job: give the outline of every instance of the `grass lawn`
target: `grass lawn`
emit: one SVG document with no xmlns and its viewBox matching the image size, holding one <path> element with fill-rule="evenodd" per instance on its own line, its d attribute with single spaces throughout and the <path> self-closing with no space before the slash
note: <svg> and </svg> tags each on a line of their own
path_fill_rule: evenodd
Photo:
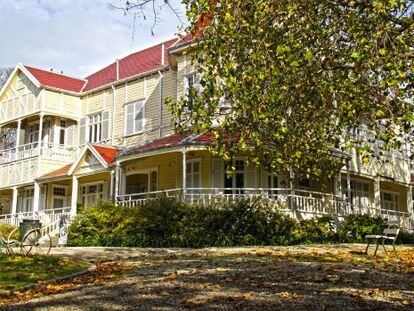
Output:
<svg viewBox="0 0 414 311">
<path fill-rule="evenodd" d="M 59 257 L 51 256 L 26 257 L 16 255 L 12 256 L 4 254 L 0 254 L 0 295 L 10 290 L 16 290 L 25 286 L 43 282 L 54 278 L 68 275 L 85 270 L 89 267 L 88 264 L 79 262 L 69 259 Z"/>
</svg>

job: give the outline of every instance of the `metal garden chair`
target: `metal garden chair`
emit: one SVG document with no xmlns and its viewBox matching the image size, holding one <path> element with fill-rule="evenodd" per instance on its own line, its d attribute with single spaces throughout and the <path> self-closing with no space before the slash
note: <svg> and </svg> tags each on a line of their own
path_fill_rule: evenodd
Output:
<svg viewBox="0 0 414 311">
<path fill-rule="evenodd" d="M 380 245 L 383 247 L 385 253 L 388 255 L 388 251 L 387 251 L 385 243 L 387 242 L 391 242 L 392 244 L 393 249 L 395 252 L 398 257 L 398 255 L 397 250 L 395 244 L 400 231 L 400 221 L 387 221 L 387 228 L 383 230 L 383 235 L 366 235 L 365 237 L 366 241 L 367 239 L 366 254 L 368 254 L 369 246 L 372 244 L 376 243 L 376 248 L 374 254 L 374 256 L 376 256 L 378 249 Z"/>
</svg>

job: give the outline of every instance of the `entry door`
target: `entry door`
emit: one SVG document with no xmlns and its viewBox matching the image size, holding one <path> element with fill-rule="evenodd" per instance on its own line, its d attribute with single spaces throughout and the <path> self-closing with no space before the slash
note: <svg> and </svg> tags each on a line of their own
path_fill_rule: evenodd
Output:
<svg viewBox="0 0 414 311">
<path fill-rule="evenodd" d="M 245 183 L 245 165 L 244 160 L 235 160 L 234 164 L 235 166 L 235 171 L 228 175 L 225 171 L 224 173 L 224 187 L 226 188 L 225 193 L 238 194 L 242 194 L 244 193 Z"/>
<path fill-rule="evenodd" d="M 34 189 L 25 189 L 23 192 L 23 201 L 22 212 L 31 212 L 33 209 L 34 191 Z"/>
</svg>

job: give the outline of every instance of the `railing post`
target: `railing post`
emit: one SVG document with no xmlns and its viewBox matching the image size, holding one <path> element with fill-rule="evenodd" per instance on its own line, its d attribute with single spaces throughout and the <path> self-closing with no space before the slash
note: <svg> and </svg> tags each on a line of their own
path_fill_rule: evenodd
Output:
<svg viewBox="0 0 414 311">
<path fill-rule="evenodd" d="M 76 216 L 77 212 L 78 191 L 78 187 L 79 185 L 77 176 L 73 175 L 72 178 L 72 191 L 71 202 L 71 206 L 70 213 L 71 217 Z"/>
<path fill-rule="evenodd" d="M 349 162 L 348 160 L 346 167 L 346 174 L 347 181 L 346 179 L 347 185 L 347 195 L 348 205 L 351 210 L 352 199 L 351 196 L 351 180 L 350 167 Z M 348 215 L 349 211 L 349 209 L 347 212 Z"/>
</svg>

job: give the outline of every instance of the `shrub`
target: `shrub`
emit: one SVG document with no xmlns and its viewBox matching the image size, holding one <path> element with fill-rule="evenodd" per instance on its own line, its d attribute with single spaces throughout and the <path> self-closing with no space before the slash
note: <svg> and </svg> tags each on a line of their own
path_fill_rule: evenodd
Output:
<svg viewBox="0 0 414 311">
<path fill-rule="evenodd" d="M 85 209 L 74 219 L 69 229 L 69 246 L 126 246 L 149 247 L 195 247 L 218 246 L 290 244 L 294 239 L 294 235 L 298 222 L 282 212 L 275 210 L 273 206 L 262 200 L 242 200 L 230 203 L 221 201 L 209 205 L 187 204 L 181 201 L 167 198 L 162 198 L 148 202 L 144 207 L 139 206 L 134 208 L 117 207 L 112 203 L 107 202 Z"/>
<path fill-rule="evenodd" d="M 7 239 L 9 235 L 15 228 L 15 227 L 8 225 L 4 224 L 0 224 L 0 232 L 3 236 L 6 240 Z"/>
<path fill-rule="evenodd" d="M 264 199 L 240 200 L 233 202 L 218 200 L 208 205 L 196 204 L 189 204 L 182 201 L 164 197 L 149 202 L 144 206 L 139 206 L 132 208 L 117 206 L 110 202 L 103 203 L 81 210 L 70 226 L 68 243 L 72 246 L 114 246 L 157 247 L 190 247 L 268 245 L 281 245 L 344 242 L 365 242 L 365 234 L 381 234 L 386 224 L 382 218 L 374 218 L 367 215 L 351 215 L 342 222 L 338 231 L 333 217 L 329 216 L 316 217 L 304 220 L 295 220 Z M 414 235 L 407 232 L 402 232 L 399 241 L 405 243 L 414 243 Z"/>
<path fill-rule="evenodd" d="M 414 232 L 409 232 L 405 230 L 401 230 L 397 239 L 397 243 L 400 244 L 414 244 Z"/>
<path fill-rule="evenodd" d="M 300 220 L 299 225 L 295 234 L 295 239 L 294 244 L 300 244 L 323 243 L 328 243 L 337 242 L 339 238 L 336 230 L 336 226 L 334 220 L 332 216 L 322 216 L 320 217 L 315 217 L 308 219 Z"/>
<path fill-rule="evenodd" d="M 386 226 L 386 222 L 383 218 L 377 217 L 372 217 L 366 214 L 361 215 L 355 214 L 347 217 L 340 225 L 339 234 L 341 241 L 346 242 L 365 242 L 365 236 L 371 234 L 383 234 L 383 231 Z"/>
</svg>

